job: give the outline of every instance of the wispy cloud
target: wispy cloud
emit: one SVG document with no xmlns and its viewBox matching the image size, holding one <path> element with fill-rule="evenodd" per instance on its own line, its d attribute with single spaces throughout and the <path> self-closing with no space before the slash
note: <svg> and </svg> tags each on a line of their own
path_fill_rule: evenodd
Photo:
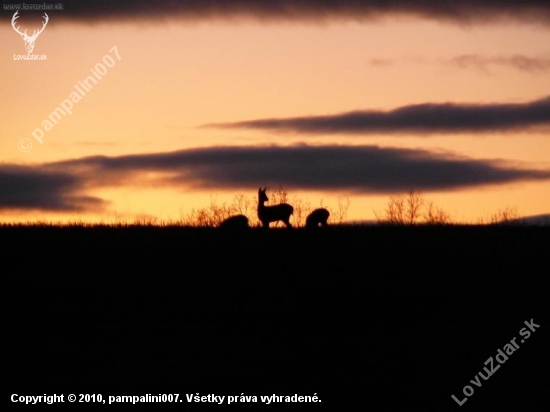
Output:
<svg viewBox="0 0 550 412">
<path fill-rule="evenodd" d="M 463 68 L 481 70 L 479 71 L 488 72 L 489 68 L 497 66 L 504 67 L 510 67 L 522 71 L 533 73 L 539 72 L 541 73 L 550 71 L 550 56 L 530 56 L 518 54 L 509 56 L 487 56 L 476 54 L 464 54 L 450 59 L 447 63 Z"/>
<path fill-rule="evenodd" d="M 369 60 L 369 63 L 373 66 L 383 67 L 390 66 L 395 64 L 395 60 L 393 59 L 379 58 L 373 58 Z"/>
<path fill-rule="evenodd" d="M 336 19 L 359 20 L 370 20 L 392 16 L 406 16 L 448 21 L 462 24 L 500 20 L 522 21 L 530 23 L 537 22 L 550 26 L 550 4 L 544 1 L 536 0 L 517 1 L 513 0 L 430 0 L 420 1 L 398 0 L 388 1 L 366 0 L 230 0 L 162 0 L 153 2 L 146 0 L 125 0 L 119 1 L 85 0 L 71 1 L 64 1 L 65 11 L 57 13 L 58 19 L 78 21 L 95 21 L 137 19 L 162 21 L 175 18 L 192 20 L 213 19 L 251 18 L 263 21 L 309 21 L 323 21 Z"/>
<path fill-rule="evenodd" d="M 542 170 L 497 160 L 477 159 L 416 149 L 386 148 L 375 146 L 346 146 L 332 145 L 318 146 L 297 145 L 293 146 L 243 147 L 211 147 L 156 154 L 143 154 L 113 157 L 97 156 L 33 166 L 4 165 L 0 167 L 0 209 L 94 210 L 107 204 L 100 199 L 85 195 L 87 191 L 101 187 L 143 186 L 150 184 L 152 188 L 192 189 L 215 192 L 233 190 L 253 191 L 260 186 L 277 186 L 281 184 L 292 190 L 316 190 L 366 194 L 382 194 L 400 192 L 413 189 L 425 191 L 448 191 L 524 181 L 540 181 L 550 179 L 550 170 Z"/>
<path fill-rule="evenodd" d="M 520 54 L 508 55 L 497 55 L 493 56 L 478 54 L 462 54 L 450 58 L 442 59 L 429 59 L 417 56 L 415 57 L 406 57 L 401 59 L 389 58 L 372 58 L 367 61 L 371 66 L 382 68 L 399 64 L 416 64 L 436 66 L 444 65 L 464 69 L 473 69 L 489 74 L 491 68 L 499 67 L 504 68 L 511 68 L 531 74 L 544 74 L 550 71 L 550 54 L 536 56 L 532 56 Z"/>
<path fill-rule="evenodd" d="M 523 130 L 527 131 L 540 127 L 550 127 L 550 96 L 541 99 L 525 103 L 464 104 L 460 103 L 427 103 L 404 106 L 388 111 L 367 110 L 328 115 L 285 118 L 259 119 L 230 123 L 207 124 L 200 127 L 255 129 L 280 132 L 289 132 L 309 134 L 335 134 L 342 133 L 367 135 L 372 134 L 418 134 L 423 135 L 449 133 L 476 133 L 499 132 Z"/>
</svg>

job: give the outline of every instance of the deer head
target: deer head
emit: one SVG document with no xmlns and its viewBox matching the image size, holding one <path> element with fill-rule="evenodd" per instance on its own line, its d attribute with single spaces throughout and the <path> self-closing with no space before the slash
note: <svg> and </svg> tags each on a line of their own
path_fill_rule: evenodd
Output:
<svg viewBox="0 0 550 412">
<path fill-rule="evenodd" d="M 38 30 L 34 30 L 33 35 L 29 37 L 26 32 L 19 31 L 19 27 L 15 27 L 16 20 L 21 16 L 18 16 L 18 11 L 16 11 L 13 16 L 11 22 L 13 28 L 16 32 L 20 34 L 22 38 L 26 43 L 26 49 L 28 54 L 32 53 L 34 48 L 36 39 L 46 26 L 49 20 L 49 16 L 45 13 L 43 25 L 42 29 Z"/>
<path fill-rule="evenodd" d="M 266 194 L 266 192 L 265 194 L 266 188 L 263 189 L 259 188 L 258 195 L 259 195 L 259 199 L 260 203 L 261 203 L 265 201 L 269 201 L 269 199 Z"/>
</svg>

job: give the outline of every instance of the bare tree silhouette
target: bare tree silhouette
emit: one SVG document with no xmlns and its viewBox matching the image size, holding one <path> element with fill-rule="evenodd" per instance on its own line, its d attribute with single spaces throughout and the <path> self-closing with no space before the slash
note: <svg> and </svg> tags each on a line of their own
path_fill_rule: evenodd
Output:
<svg viewBox="0 0 550 412">
<path fill-rule="evenodd" d="M 293 228 L 289 221 L 290 217 L 293 213 L 294 207 L 287 203 L 282 203 L 271 206 L 265 206 L 263 202 L 270 201 L 265 192 L 266 188 L 263 189 L 259 188 L 258 193 L 258 203 L 257 210 L 258 218 L 264 228 L 269 228 L 269 224 L 272 222 L 276 222 L 281 221 L 285 224 L 287 228 Z"/>
<path fill-rule="evenodd" d="M 327 227 L 327 221 L 330 215 L 329 211 L 325 208 L 319 208 L 314 210 L 308 215 L 306 219 L 306 223 L 305 228 L 316 228 L 320 226 Z"/>
<path fill-rule="evenodd" d="M 406 195 L 402 194 L 391 196 L 385 211 L 383 212 L 382 216 L 375 212 L 375 214 L 379 223 L 384 223 L 402 225 L 413 225 L 419 223 L 422 217 L 421 209 L 425 202 L 425 200 L 419 192 L 413 191 L 409 191 Z M 432 206 L 432 213 L 433 211 L 433 204 Z"/>
<path fill-rule="evenodd" d="M 448 212 L 447 212 L 439 206 L 435 206 L 433 201 L 430 200 L 425 203 L 425 208 L 426 210 L 424 214 L 424 219 L 426 224 L 437 225 L 443 225 L 451 223 L 451 217 Z"/>
</svg>

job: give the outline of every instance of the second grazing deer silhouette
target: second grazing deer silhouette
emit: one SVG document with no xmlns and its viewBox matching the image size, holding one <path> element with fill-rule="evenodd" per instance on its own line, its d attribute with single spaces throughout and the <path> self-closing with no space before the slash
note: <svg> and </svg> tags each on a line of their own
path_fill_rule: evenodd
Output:
<svg viewBox="0 0 550 412">
<path fill-rule="evenodd" d="M 257 207 L 258 218 L 264 228 L 269 228 L 269 224 L 272 222 L 276 222 L 281 221 L 285 224 L 287 228 L 293 228 L 289 221 L 291 215 L 293 214 L 294 208 L 290 205 L 286 203 L 282 203 L 271 206 L 265 206 L 264 202 L 269 200 L 265 192 L 266 188 L 263 189 L 259 188 L 258 193 L 258 209 Z"/>
<path fill-rule="evenodd" d="M 249 220 L 245 215 L 239 214 L 235 215 L 229 217 L 220 223 L 219 228 L 229 230 L 241 230 L 249 228 Z"/>
<path fill-rule="evenodd" d="M 327 221 L 330 215 L 329 211 L 325 208 L 319 208 L 314 210 L 307 216 L 306 221 L 306 228 L 316 228 L 320 226 L 327 227 Z"/>
</svg>

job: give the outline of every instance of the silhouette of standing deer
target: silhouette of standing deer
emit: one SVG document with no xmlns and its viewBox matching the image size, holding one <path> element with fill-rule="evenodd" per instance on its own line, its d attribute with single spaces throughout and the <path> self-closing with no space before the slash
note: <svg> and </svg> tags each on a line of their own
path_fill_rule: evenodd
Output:
<svg viewBox="0 0 550 412">
<path fill-rule="evenodd" d="M 271 206 L 265 206 L 264 202 L 269 200 L 265 192 L 266 188 L 263 189 L 259 188 L 258 193 L 258 209 L 257 207 L 258 218 L 264 228 L 269 228 L 270 222 L 276 222 L 281 221 L 285 224 L 287 228 L 293 228 L 289 221 L 291 215 L 293 214 L 294 208 L 290 205 L 286 203 L 282 203 Z"/>
<path fill-rule="evenodd" d="M 327 224 L 327 221 L 330 215 L 329 211 L 324 208 L 319 208 L 314 210 L 307 216 L 306 221 L 306 228 L 316 228 L 320 225 L 326 228 Z"/>
</svg>

